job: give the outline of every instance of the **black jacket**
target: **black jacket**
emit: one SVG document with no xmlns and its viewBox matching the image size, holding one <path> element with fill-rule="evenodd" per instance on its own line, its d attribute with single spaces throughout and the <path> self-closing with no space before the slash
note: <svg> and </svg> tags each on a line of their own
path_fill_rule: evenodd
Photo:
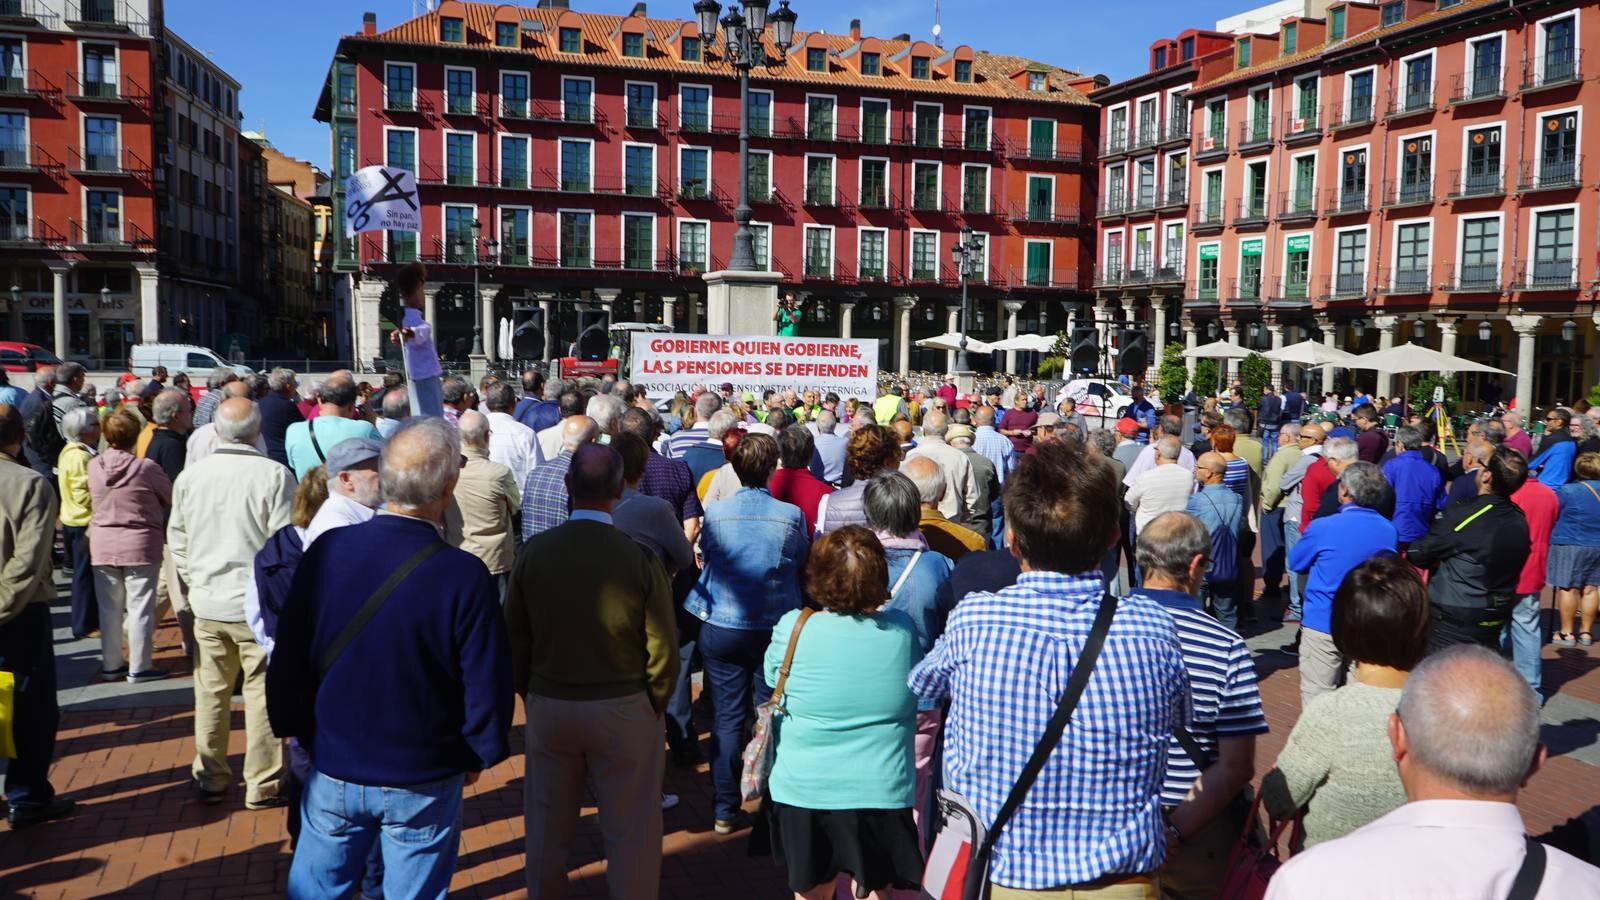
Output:
<svg viewBox="0 0 1600 900">
<path fill-rule="evenodd" d="M 1409 546 L 1408 559 L 1413 565 L 1433 571 L 1428 584 L 1431 601 L 1441 606 L 1481 610 L 1504 605 L 1515 600 L 1517 583 L 1530 551 L 1529 529 L 1523 512 L 1509 499 L 1495 494 L 1485 494 L 1471 501 L 1448 506 L 1426 535 Z"/>
<path fill-rule="evenodd" d="M 1275 428 L 1279 427 L 1283 418 L 1283 400 L 1276 395 L 1264 395 L 1260 402 L 1258 410 L 1258 424 L 1264 428 Z"/>
<path fill-rule="evenodd" d="M 145 457 L 158 464 L 163 470 L 171 481 L 175 482 L 179 473 L 183 470 L 186 458 L 186 436 L 182 436 L 166 428 L 157 428 L 152 433 Z"/>
</svg>

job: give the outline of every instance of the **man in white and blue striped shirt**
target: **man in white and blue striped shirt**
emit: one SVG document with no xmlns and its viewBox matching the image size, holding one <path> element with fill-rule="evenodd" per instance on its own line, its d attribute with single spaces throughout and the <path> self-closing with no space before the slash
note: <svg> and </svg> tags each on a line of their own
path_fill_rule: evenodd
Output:
<svg viewBox="0 0 1600 900">
<path fill-rule="evenodd" d="M 1144 586 L 1134 593 L 1158 602 L 1173 618 L 1189 679 L 1192 708 L 1188 747 L 1175 735 L 1169 746 L 1160 802 L 1167 821 L 1168 856 L 1161 873 L 1162 890 L 1170 897 L 1212 896 L 1221 884 L 1230 849 L 1242 832 L 1249 803 L 1242 793 L 1252 777 L 1256 735 L 1267 732 L 1253 661 L 1242 637 L 1207 614 L 1196 599 L 1209 564 L 1210 534 L 1205 524 L 1186 512 L 1166 512 L 1155 518 L 1141 532 L 1136 554 Z"/>
</svg>

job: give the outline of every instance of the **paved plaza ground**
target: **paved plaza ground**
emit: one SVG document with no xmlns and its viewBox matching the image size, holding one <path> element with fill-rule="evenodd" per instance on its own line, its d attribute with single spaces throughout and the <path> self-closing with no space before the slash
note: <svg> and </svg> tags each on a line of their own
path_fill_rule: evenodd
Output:
<svg viewBox="0 0 1600 900">
<path fill-rule="evenodd" d="M 57 790 L 80 804 L 74 816 L 15 833 L 0 824 L 0 895 L 51 898 L 142 896 L 199 898 L 283 895 L 290 859 L 283 810 L 247 811 L 238 786 L 222 806 L 201 805 L 188 775 L 193 756 L 192 694 L 174 623 L 170 620 L 157 632 L 158 664 L 182 674 L 165 682 L 137 686 L 97 683 L 98 639 L 71 640 L 64 599 L 55 606 L 62 720 L 53 777 Z M 1600 804 L 1600 656 L 1590 649 L 1549 647 L 1545 651 L 1546 689 L 1555 692 L 1544 709 L 1544 736 L 1552 756 L 1519 803 L 1531 832 L 1537 835 Z M 662 898 L 787 898 L 781 871 L 768 859 L 748 856 L 746 833 L 721 838 L 713 833 L 709 781 L 703 765 L 696 771 L 668 768 L 666 789 L 683 797 L 681 805 L 667 813 Z M 487 773 L 467 794 L 460 857 L 452 897 L 510 897 L 523 895 L 521 707 L 511 741 L 516 755 Z M 1269 769 L 1300 710 L 1295 657 L 1281 649 L 1294 638 L 1290 628 L 1252 636 L 1271 733 L 1257 743 L 1257 776 Z M 604 866 L 594 810 L 587 808 L 570 863 L 573 897 L 604 896 Z M 236 700 L 232 746 L 235 773 L 243 763 L 242 708 Z"/>
</svg>

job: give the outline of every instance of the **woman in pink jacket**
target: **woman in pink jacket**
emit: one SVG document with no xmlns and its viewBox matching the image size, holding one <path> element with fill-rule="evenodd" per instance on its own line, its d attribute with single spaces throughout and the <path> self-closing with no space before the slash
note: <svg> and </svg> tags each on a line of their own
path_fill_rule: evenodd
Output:
<svg viewBox="0 0 1600 900">
<path fill-rule="evenodd" d="M 156 587 L 162 556 L 165 522 L 171 502 L 172 484 L 157 463 L 132 455 L 141 429 L 138 419 L 120 408 L 107 417 L 103 430 L 108 449 L 90 462 L 88 474 L 93 513 L 89 529 L 91 558 L 99 603 L 103 670 L 114 671 L 124 667 L 122 642 L 126 615 L 128 682 L 137 683 L 165 678 L 169 673 L 154 667 L 152 642 L 155 627 Z"/>
</svg>

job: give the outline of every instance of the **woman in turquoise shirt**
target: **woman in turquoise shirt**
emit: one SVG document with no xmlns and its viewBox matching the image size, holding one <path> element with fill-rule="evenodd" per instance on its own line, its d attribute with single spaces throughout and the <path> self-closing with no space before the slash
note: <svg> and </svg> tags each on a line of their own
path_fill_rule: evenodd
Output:
<svg viewBox="0 0 1600 900">
<path fill-rule="evenodd" d="M 822 536 L 812 548 L 805 570 L 807 593 L 822 607 L 803 624 L 785 686 L 782 712 L 774 716 L 775 759 L 769 780 L 767 809 L 774 852 L 787 866 L 789 886 L 801 900 L 828 900 L 840 871 L 854 876 L 858 898 L 895 888 L 917 889 L 924 865 L 912 812 L 914 782 L 913 747 L 916 701 L 905 685 L 910 669 L 921 653 L 911 619 L 902 612 L 883 608 L 889 598 L 887 561 L 881 542 L 862 526 L 847 526 Z M 799 610 L 786 613 L 775 627 L 764 661 L 765 682 L 776 685 L 792 631 L 801 615 Z"/>
</svg>

